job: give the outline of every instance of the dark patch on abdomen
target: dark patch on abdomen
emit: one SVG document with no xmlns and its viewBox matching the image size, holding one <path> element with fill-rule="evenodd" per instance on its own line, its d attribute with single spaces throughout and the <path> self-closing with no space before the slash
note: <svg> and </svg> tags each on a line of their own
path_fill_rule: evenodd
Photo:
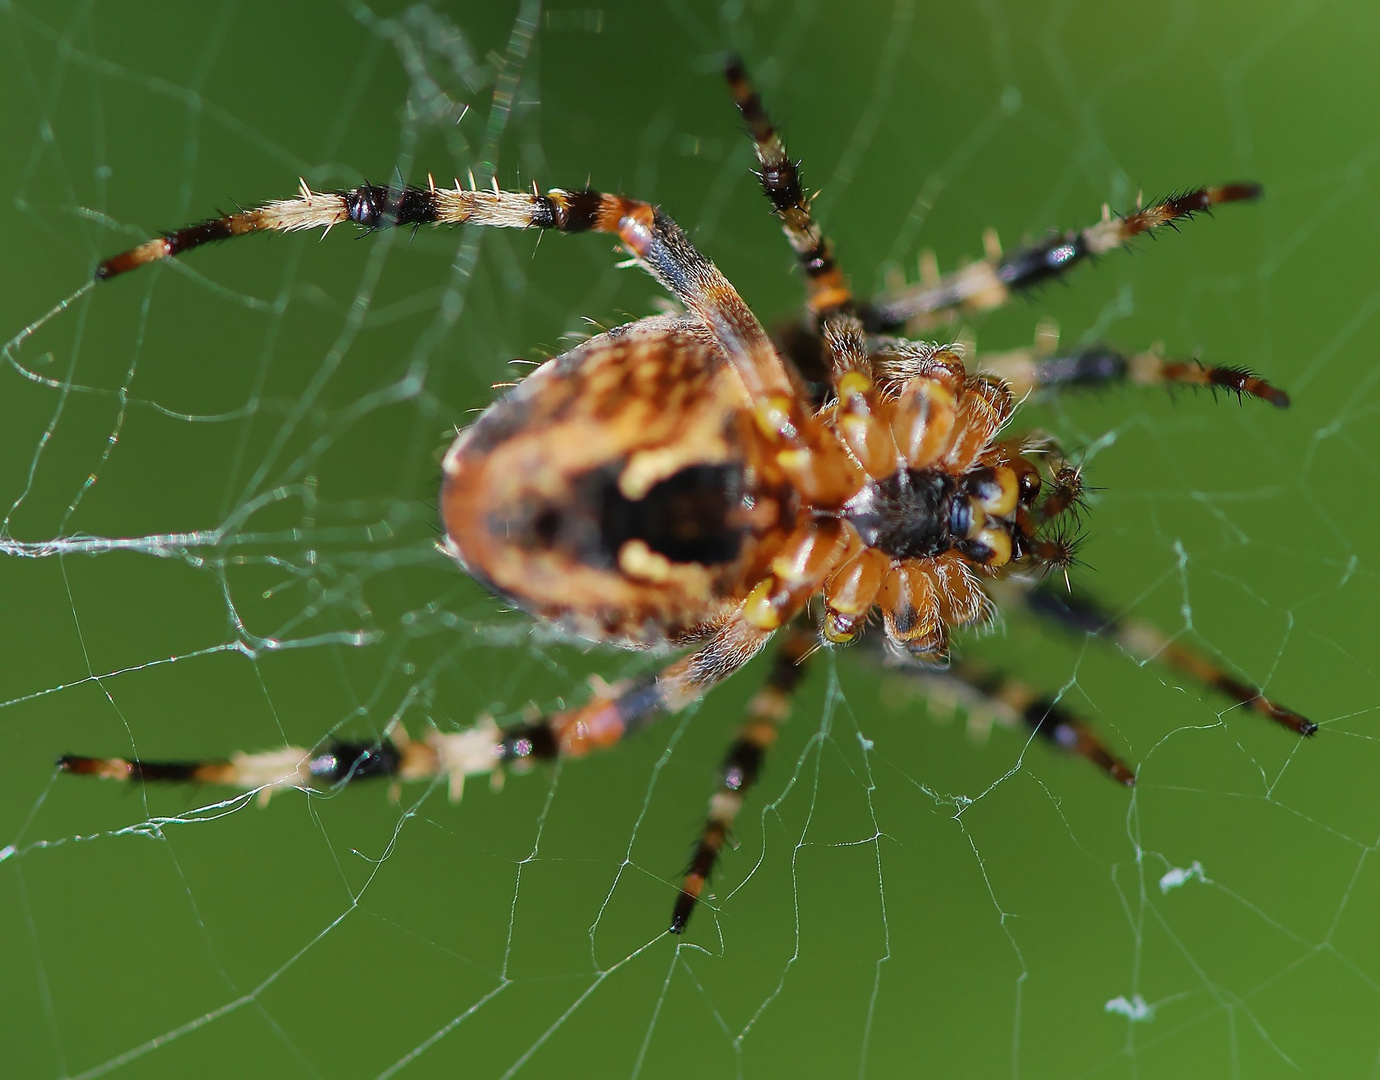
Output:
<svg viewBox="0 0 1380 1080">
<path fill-rule="evenodd" d="M 628 540 L 639 540 L 672 562 L 712 565 L 736 560 L 742 545 L 742 528 L 731 520 L 742 499 L 742 473 L 736 465 L 698 465 L 685 468 L 653 486 L 642 500 L 626 500 L 615 482 L 607 488 L 602 502 L 601 525 L 606 547 L 613 556 Z"/>
<path fill-rule="evenodd" d="M 571 501 L 565 505 L 548 503 L 535 507 L 515 531 L 506 523 L 492 522 L 490 528 L 534 549 L 560 551 L 577 562 L 602 570 L 616 566 L 619 552 L 625 543 L 636 540 L 672 562 L 716 565 L 733 561 L 741 554 L 745 528 L 737 519 L 742 502 L 744 482 L 741 467 L 736 464 L 692 465 L 655 484 L 642 499 L 627 499 L 617 483 L 627 463 L 621 462 L 580 475 L 571 485 Z"/>
</svg>

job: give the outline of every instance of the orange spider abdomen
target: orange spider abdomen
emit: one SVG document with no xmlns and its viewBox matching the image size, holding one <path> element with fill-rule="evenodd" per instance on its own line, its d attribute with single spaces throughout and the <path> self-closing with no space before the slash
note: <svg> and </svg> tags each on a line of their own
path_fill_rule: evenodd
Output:
<svg viewBox="0 0 1380 1080">
<path fill-rule="evenodd" d="M 519 608 L 588 638 L 638 646 L 697 639 L 761 580 L 796 524 L 800 503 L 762 448 L 762 440 L 744 409 L 736 377 L 692 318 L 660 316 L 600 335 L 541 366 L 460 433 L 445 457 L 441 504 L 446 550 L 478 581 Z"/>
</svg>

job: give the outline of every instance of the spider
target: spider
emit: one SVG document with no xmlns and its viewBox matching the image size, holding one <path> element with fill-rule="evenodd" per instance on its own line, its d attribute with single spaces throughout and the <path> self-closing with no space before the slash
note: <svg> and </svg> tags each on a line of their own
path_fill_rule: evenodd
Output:
<svg viewBox="0 0 1380 1080">
<path fill-rule="evenodd" d="M 954 684 L 1130 786 L 1136 775 L 1085 722 L 1048 697 L 981 665 L 949 657 L 951 631 L 988 624 L 1001 602 L 1173 666 L 1250 710 L 1306 736 L 1317 726 L 1147 625 L 1119 619 L 1084 594 L 1058 592 L 1041 580 L 1072 563 L 1082 477 L 1050 437 L 1005 432 L 1020 397 L 1030 391 L 1126 381 L 1219 388 L 1286 407 L 1286 394 L 1248 371 L 1120 353 L 1103 345 L 1068 354 L 1033 348 L 965 364 L 958 347 L 909 340 L 896 332 L 991 308 L 1147 232 L 1261 193 L 1249 182 L 1199 188 L 1004 255 L 992 242 L 985 259 L 876 301 L 855 299 L 814 216 L 799 175 L 738 58 L 728 59 L 727 83 L 755 148 L 760 183 L 804 274 L 807 319 L 773 339 L 724 277 L 667 214 L 645 202 L 592 190 L 514 190 L 366 185 L 321 193 L 302 183 L 298 196 L 178 229 L 107 260 L 94 273 L 100 282 L 215 241 L 267 230 L 291 232 L 354 223 L 364 229 L 445 224 L 608 233 L 679 302 L 681 313 L 647 317 L 595 336 L 542 365 L 459 432 L 444 459 L 440 502 L 445 552 L 493 594 L 546 622 L 593 641 L 634 649 L 689 649 L 652 674 L 597 688 L 589 702 L 502 729 L 485 717 L 468 729 L 411 739 L 399 724 L 382 738 L 184 763 L 64 756 L 58 766 L 73 773 L 132 781 L 194 781 L 256 789 L 333 787 L 372 777 L 446 782 L 457 799 L 465 777 L 608 748 L 660 716 L 683 709 L 744 666 L 780 631 L 774 662 L 726 756 L 707 820 L 673 905 L 670 932 L 683 932 L 783 720 L 807 658 L 820 643 L 852 643 L 877 613 L 891 659 Z"/>
</svg>

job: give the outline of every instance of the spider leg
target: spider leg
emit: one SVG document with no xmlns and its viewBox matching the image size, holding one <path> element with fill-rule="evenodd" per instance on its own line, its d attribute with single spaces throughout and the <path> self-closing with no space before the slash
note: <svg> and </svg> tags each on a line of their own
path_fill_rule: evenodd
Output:
<svg viewBox="0 0 1380 1080">
<path fill-rule="evenodd" d="M 314 192 L 303 184 L 299 196 L 177 230 L 102 262 L 95 272 L 97 280 L 107 280 L 154 261 L 176 256 L 211 242 L 261 231 L 299 231 L 352 222 L 368 230 L 405 226 L 454 224 L 488 227 L 554 229 L 561 232 L 592 231 L 616 235 L 638 263 L 703 323 L 740 380 L 759 430 L 778 447 L 778 462 L 809 500 L 827 506 L 854 491 L 853 478 L 827 466 L 834 443 L 806 411 L 797 373 L 783 361 L 758 320 L 723 274 L 700 252 L 672 219 L 648 203 L 596 191 L 507 192 L 460 187 L 455 188 L 362 186 L 348 191 Z M 861 330 L 850 315 L 855 349 L 863 353 Z M 835 450 L 834 460 L 847 471 Z"/>
<path fill-rule="evenodd" d="M 850 372 L 870 381 L 872 370 L 862 324 L 856 315 L 850 285 L 834 261 L 833 248 L 810 212 L 810 199 L 801 185 L 798 162 L 792 161 L 739 57 L 730 56 L 724 69 L 731 94 L 747 127 L 761 169 L 756 174 L 806 277 L 807 305 L 823 343 L 832 383 L 840 398 L 853 397 L 859 410 L 870 413 L 877 403 L 870 383 L 856 379 L 843 391 L 839 385 Z"/>
<path fill-rule="evenodd" d="M 792 161 L 739 57 L 731 55 L 726 62 L 725 73 L 733 99 L 747 127 L 761 170 L 756 174 L 806 277 L 808 307 L 822 321 L 833 312 L 851 309 L 853 298 L 847 282 L 834 262 L 832 245 L 810 214 L 810 197 L 805 195 L 800 179 L 798 162 Z"/>
<path fill-rule="evenodd" d="M 754 402 L 772 394 L 790 395 L 795 384 L 762 328 L 733 287 L 671 219 L 646 202 L 591 190 L 573 191 L 553 189 L 544 194 L 464 188 L 457 182 L 454 188 L 364 185 L 348 190 L 317 192 L 302 184 L 298 196 L 175 230 L 102 262 L 95 271 L 96 280 L 108 280 L 158 260 L 177 256 L 209 243 L 264 231 L 296 232 L 352 222 L 369 231 L 402 226 L 445 225 L 550 229 L 568 233 L 591 231 L 617 235 L 627 250 L 681 302 L 705 322 L 739 373 Z"/>
<path fill-rule="evenodd" d="M 780 726 L 789 716 L 791 695 L 803 676 L 805 662 L 818 642 L 815 636 L 798 623 L 787 629 L 785 638 L 776 649 L 771 670 L 766 683 L 749 703 L 746 717 L 724 759 L 719 787 L 710 800 L 708 817 L 675 903 L 669 930 L 676 935 L 683 932 L 700 898 L 743 803 L 745 793 L 757 780 L 763 759 L 775 742 Z"/>
<path fill-rule="evenodd" d="M 585 704 L 501 729 L 490 720 L 456 733 L 433 731 L 421 740 L 412 741 L 401 727 L 375 742 L 330 742 L 317 751 L 293 746 L 258 754 L 237 753 L 229 758 L 200 761 L 152 761 L 65 755 L 57 763 L 61 771 L 107 779 L 152 782 L 201 782 L 263 791 L 283 786 L 310 789 L 332 787 L 367 778 L 449 781 L 452 797 L 458 798 L 466 776 L 493 772 L 506 764 L 521 769 L 535 761 L 580 756 L 616 745 L 624 736 L 647 726 L 661 715 L 679 712 L 752 659 L 776 630 L 793 620 L 847 552 L 843 530 L 836 520 L 827 519 L 800 528 L 772 563 L 770 572 L 693 650 L 656 672 L 606 689 Z"/>
<path fill-rule="evenodd" d="M 1041 737 L 1064 750 L 1085 758 L 1114 780 L 1126 786 L 1135 786 L 1135 770 L 1114 754 L 1092 727 L 1053 698 L 989 666 L 970 660 L 955 660 L 947 669 L 912 668 L 920 678 L 941 683 L 956 691 L 959 698 L 974 707 L 988 710 L 1004 723 L 1023 722 Z"/>
<path fill-rule="evenodd" d="M 1286 393 L 1245 368 L 1206 366 L 1194 360 L 1166 360 L 1153 351 L 1128 356 L 1105 345 L 1097 344 L 1076 352 L 1041 355 L 1032 348 L 980 355 L 977 361 L 977 370 L 999 376 L 1019 397 L 1035 390 L 1094 387 L 1130 382 L 1141 385 L 1183 385 L 1214 390 L 1221 389 L 1240 398 L 1250 396 L 1267 402 L 1279 408 L 1287 408 L 1291 401 Z"/>
<path fill-rule="evenodd" d="M 396 735 L 368 742 L 331 740 L 318 749 L 289 746 L 263 753 L 237 752 L 228 758 L 193 760 L 151 760 L 63 755 L 56 761 L 59 770 L 82 776 L 140 783 L 198 783 L 269 792 L 279 785 L 318 790 L 376 777 L 411 779 L 424 777 L 425 773 L 411 774 L 416 767 L 411 742 L 399 727 Z"/>
<path fill-rule="evenodd" d="M 1187 675 L 1232 700 L 1302 736 L 1311 736 L 1319 729 L 1316 723 L 1266 697 L 1263 690 L 1228 673 L 1216 662 L 1195 649 L 1174 640 L 1154 626 L 1144 621 L 1119 617 L 1084 593 L 1065 593 L 1052 588 L 1021 583 L 1016 599 L 1034 615 L 1062 626 L 1068 630 L 1111 641 L 1141 661 L 1155 661 Z"/>
<path fill-rule="evenodd" d="M 1177 228 L 1177 223 L 1224 203 L 1253 200 L 1262 193 L 1259 185 L 1252 183 L 1231 183 L 1205 187 L 1173 196 L 1124 216 L 1107 215 L 1093 226 L 1059 233 L 1041 243 L 1007 253 L 996 253 L 941 278 L 862 306 L 859 313 L 869 333 L 885 332 L 929 316 L 957 309 L 970 313 L 1000 307 L 1016 293 L 1063 276 L 1077 264 L 1125 246 L 1138 235 L 1163 227 Z"/>
<path fill-rule="evenodd" d="M 446 780 L 453 798 L 459 798 L 466 776 L 491 773 L 508 764 L 522 770 L 533 762 L 563 756 L 578 757 L 613 746 L 626 735 L 649 725 L 662 714 L 679 711 L 737 670 L 759 651 L 771 634 L 744 618 L 741 607 L 695 650 L 656 673 L 608 688 L 583 705 L 503 728 L 488 720 L 462 732 L 431 732 L 423 739 L 413 740 L 398 726 L 388 736 L 371 742 L 330 741 L 318 750 L 290 746 L 263 753 L 236 753 L 229 758 L 200 761 L 151 761 L 66 755 L 58 760 L 59 769 L 79 775 L 139 782 L 199 782 L 251 790 L 284 787 L 326 789 L 366 779 L 385 778 L 399 781 Z"/>
</svg>

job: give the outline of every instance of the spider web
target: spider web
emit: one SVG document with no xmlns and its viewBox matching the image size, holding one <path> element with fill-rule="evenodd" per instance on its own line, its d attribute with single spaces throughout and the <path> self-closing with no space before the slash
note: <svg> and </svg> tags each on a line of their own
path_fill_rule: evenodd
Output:
<svg viewBox="0 0 1380 1080">
<path fill-rule="evenodd" d="M 603 5 L 147 4 L 24 3 L 0 5 L 10 55 L 3 74 L 7 252 L 0 471 L 4 584 L 0 892 L 6 1058 L 13 1076 L 1013 1075 L 1373 1076 L 1380 1072 L 1380 941 L 1370 917 L 1380 891 L 1377 716 L 1376 367 L 1380 289 L 1365 262 L 1380 230 L 1370 199 L 1380 151 L 1367 98 L 1380 21 L 1366 3 L 930 5 L 894 0 L 847 16 L 825 3 Z M 504 361 L 560 352 L 568 335 L 654 310 L 660 298 L 599 239 L 450 232 L 246 240 L 98 288 L 79 288 L 97 259 L 227 202 L 401 176 L 596 185 L 661 201 L 768 319 L 799 303 L 787 251 L 747 173 L 748 152 L 715 75 L 721 48 L 742 49 L 820 196 L 817 207 L 860 291 L 881 289 L 928 245 L 951 267 L 994 225 L 1009 243 L 1187 183 L 1259 177 L 1268 198 L 1103 265 L 971 328 L 989 349 L 1025 345 L 1039 318 L 1058 318 L 1067 342 L 1099 339 L 1259 368 L 1294 394 L 1290 412 L 1135 389 L 1029 405 L 1020 417 L 1085 450 L 1095 497 L 1081 578 L 1117 611 L 1154 622 L 1322 723 L 1307 745 L 1116 649 L 1064 638 L 1018 617 L 963 649 L 1058 694 L 1142 768 L 1131 798 L 1089 769 L 843 652 L 820 658 L 705 904 L 681 942 L 660 933 L 722 751 L 762 670 L 753 667 L 691 711 L 596 759 L 468 790 L 459 806 L 427 787 L 255 800 L 206 789 L 125 789 L 55 775 L 58 752 L 184 757 L 466 725 L 483 712 L 507 722 L 634 669 L 629 658 L 555 642 L 497 605 L 434 551 L 437 460 L 450 432 L 523 370 Z"/>
</svg>

